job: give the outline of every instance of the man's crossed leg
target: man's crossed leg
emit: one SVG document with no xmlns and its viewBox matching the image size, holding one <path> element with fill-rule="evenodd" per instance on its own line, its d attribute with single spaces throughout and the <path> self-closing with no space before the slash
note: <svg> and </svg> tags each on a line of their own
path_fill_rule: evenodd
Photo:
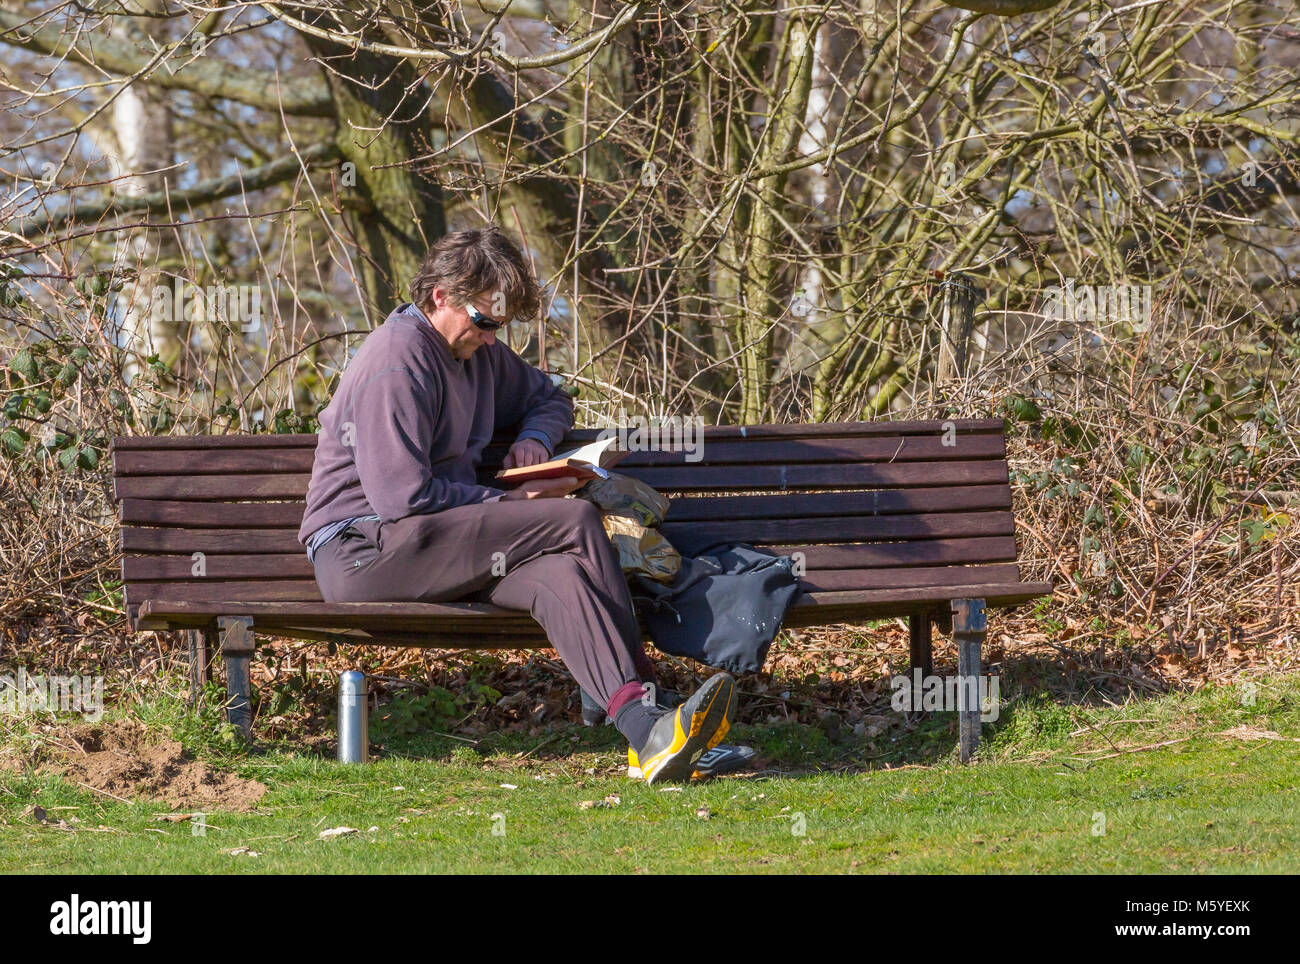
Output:
<svg viewBox="0 0 1300 964">
<path fill-rule="evenodd" d="M 615 550 L 604 531 L 597 508 L 585 500 L 555 498 L 460 506 L 430 514 L 408 516 L 391 523 L 357 522 L 316 552 L 316 577 L 324 598 L 331 602 L 402 601 L 441 602 L 470 599 L 531 612 L 581 687 L 597 698 L 640 756 L 647 780 L 654 782 L 646 761 L 663 756 L 666 778 L 690 774 L 690 760 L 720 741 L 729 727 L 735 693 L 729 676 L 710 681 L 677 710 L 667 713 L 645 697 L 644 682 L 654 682 L 653 668 L 644 651 L 631 597 Z M 651 732 L 663 720 L 657 739 Z M 670 717 L 681 717 L 675 731 Z"/>
</svg>

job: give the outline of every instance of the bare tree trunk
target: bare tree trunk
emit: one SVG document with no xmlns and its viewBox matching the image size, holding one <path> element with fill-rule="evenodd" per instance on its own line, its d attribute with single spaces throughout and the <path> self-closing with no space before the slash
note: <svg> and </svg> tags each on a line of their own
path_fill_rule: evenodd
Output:
<svg viewBox="0 0 1300 964">
<path fill-rule="evenodd" d="M 165 270 L 178 268 L 174 238 L 170 233 L 142 229 L 120 234 L 114 257 L 115 269 L 135 275 L 118 289 L 118 338 L 125 351 L 122 373 L 128 383 L 139 375 L 152 355 L 178 375 L 187 367 L 185 347 L 190 322 L 171 311 L 152 311 L 155 292 L 172 284 Z M 113 145 L 108 161 L 115 181 L 114 190 L 127 198 L 164 191 L 175 172 L 160 173 L 174 164 L 173 120 L 168 92 L 135 82 L 123 89 L 111 106 L 110 121 Z M 131 16 L 115 20 L 114 31 L 120 36 L 144 47 L 152 40 L 160 45 L 168 41 L 168 21 L 162 18 Z M 132 12 L 157 13 L 161 8 L 161 0 L 125 4 Z"/>
<path fill-rule="evenodd" d="M 402 299 L 429 246 L 446 232 L 443 193 L 436 179 L 411 164 L 414 158 L 431 150 L 433 129 L 428 110 L 417 110 L 419 94 L 415 71 L 408 62 L 365 51 L 351 51 L 325 39 L 305 34 L 303 39 L 312 52 L 335 67 L 327 72 L 337 120 L 337 143 L 343 159 L 339 182 L 343 186 L 345 219 L 361 250 L 355 252 L 368 305 L 366 314 L 379 321 Z M 316 16 L 321 27 L 337 28 L 339 21 L 325 13 Z"/>
</svg>

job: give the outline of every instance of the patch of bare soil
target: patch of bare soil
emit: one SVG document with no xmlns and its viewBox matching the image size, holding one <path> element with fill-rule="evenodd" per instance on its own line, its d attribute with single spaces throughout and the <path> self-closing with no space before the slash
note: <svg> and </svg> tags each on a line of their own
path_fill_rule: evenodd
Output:
<svg viewBox="0 0 1300 964">
<path fill-rule="evenodd" d="M 268 788 L 259 782 L 216 770 L 191 757 L 179 742 L 149 733 L 143 724 L 131 719 L 108 722 L 78 724 L 48 736 L 49 758 L 39 765 L 40 772 L 57 774 L 66 780 L 119 798 L 144 797 L 165 802 L 168 806 L 203 812 L 211 810 L 243 811 L 252 810 Z"/>
</svg>

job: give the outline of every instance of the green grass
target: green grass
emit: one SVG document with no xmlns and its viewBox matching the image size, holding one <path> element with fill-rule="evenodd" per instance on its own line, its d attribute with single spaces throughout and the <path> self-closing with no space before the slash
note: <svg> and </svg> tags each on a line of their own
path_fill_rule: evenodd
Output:
<svg viewBox="0 0 1300 964">
<path fill-rule="evenodd" d="M 129 805 L 47 776 L 0 774 L 0 872 L 152 873 L 503 872 L 1050 872 L 1153 873 L 1297 872 L 1300 863 L 1300 682 L 1282 678 L 1260 681 L 1252 704 L 1238 687 L 1218 687 L 1102 708 L 1059 704 L 1035 695 L 1009 700 L 973 766 L 953 763 L 951 715 L 865 738 L 791 725 L 738 727 L 738 737 L 756 746 L 783 770 L 664 792 L 624 778 L 618 734 L 557 724 L 540 740 L 497 734 L 474 747 L 443 737 L 418 735 L 388 744 L 393 756 L 362 766 L 349 766 L 281 746 L 250 756 L 223 739 L 209 712 L 196 718 L 176 699 L 157 695 L 135 709 L 151 726 L 170 731 L 206 761 L 261 780 L 271 788 L 254 813 L 209 813 L 205 833 L 153 819 L 164 808 L 143 800 Z M 35 803 L 58 817 L 78 816 L 76 832 L 39 824 L 23 812 Z M 344 824 L 362 832 L 325 842 L 319 831 Z M 619 794 L 617 806 L 582 810 L 579 803 Z M 27 740 L 24 728 L 8 723 L 8 742 Z M 1162 748 L 1123 752 L 1171 740 L 1181 741 Z M 262 856 L 231 856 L 241 846 Z M 1251 735 L 1269 730 L 1283 739 Z"/>
</svg>

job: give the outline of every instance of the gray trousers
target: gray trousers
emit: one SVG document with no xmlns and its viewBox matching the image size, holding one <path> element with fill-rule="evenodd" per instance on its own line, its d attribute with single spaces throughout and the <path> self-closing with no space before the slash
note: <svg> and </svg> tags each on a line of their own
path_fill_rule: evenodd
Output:
<svg viewBox="0 0 1300 964">
<path fill-rule="evenodd" d="M 602 527 L 598 509 L 585 499 L 543 498 L 457 507 L 430 514 L 410 516 L 391 523 L 359 521 L 315 552 L 315 579 L 327 602 L 417 601 L 422 602 L 479 601 L 531 612 L 578 683 L 604 706 L 626 702 L 639 681 L 654 679 L 617 552 Z"/>
</svg>

